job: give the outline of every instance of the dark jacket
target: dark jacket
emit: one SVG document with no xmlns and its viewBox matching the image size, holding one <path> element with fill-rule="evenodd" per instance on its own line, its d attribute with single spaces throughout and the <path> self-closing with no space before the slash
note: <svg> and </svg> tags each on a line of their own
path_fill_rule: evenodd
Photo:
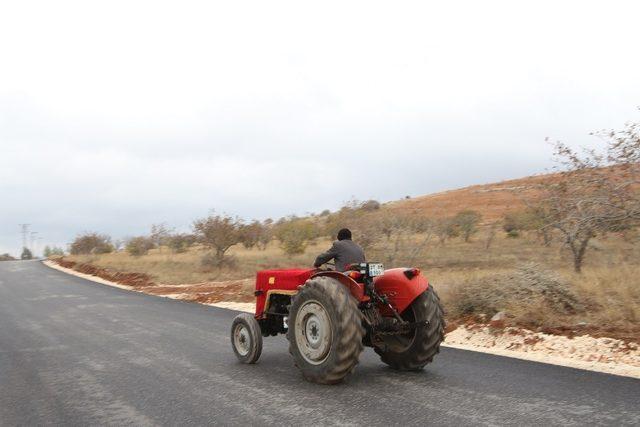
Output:
<svg viewBox="0 0 640 427">
<path fill-rule="evenodd" d="M 316 258 L 314 266 L 317 267 L 335 258 L 335 266 L 337 271 L 345 271 L 347 265 L 353 263 L 358 263 L 365 262 L 365 255 L 362 248 L 351 240 L 347 239 L 335 241 L 332 246 L 328 251 L 321 254 Z"/>
</svg>

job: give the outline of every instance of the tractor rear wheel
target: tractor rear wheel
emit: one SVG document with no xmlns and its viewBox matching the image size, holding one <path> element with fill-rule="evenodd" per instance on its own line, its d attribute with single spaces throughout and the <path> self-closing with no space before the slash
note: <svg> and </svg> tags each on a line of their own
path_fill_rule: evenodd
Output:
<svg viewBox="0 0 640 427">
<path fill-rule="evenodd" d="M 254 316 L 248 313 L 242 313 L 234 318 L 231 329 L 231 341 L 234 352 L 238 358 L 242 363 L 251 364 L 255 363 L 260 357 L 262 350 L 262 337 L 260 327 Z"/>
<path fill-rule="evenodd" d="M 419 322 L 428 321 L 427 325 L 418 327 L 408 333 L 400 335 L 389 335 L 383 336 L 384 348 L 376 347 L 374 349 L 384 363 L 397 370 L 415 371 L 423 369 L 426 364 L 432 362 L 433 358 L 439 351 L 440 344 L 444 339 L 444 332 L 445 324 L 443 310 L 439 298 L 431 285 L 429 288 L 414 300 L 412 304 L 402 314 L 403 319 L 410 322 Z"/>
<path fill-rule="evenodd" d="M 293 357 L 296 365 L 308 381 L 324 384 L 333 384 L 341 382 L 356 366 L 363 348 L 362 340 L 365 332 L 363 327 L 361 314 L 356 301 L 345 286 L 336 280 L 328 277 L 316 277 L 309 280 L 293 299 L 288 320 L 289 329 L 286 336 L 289 341 L 289 351 Z"/>
</svg>

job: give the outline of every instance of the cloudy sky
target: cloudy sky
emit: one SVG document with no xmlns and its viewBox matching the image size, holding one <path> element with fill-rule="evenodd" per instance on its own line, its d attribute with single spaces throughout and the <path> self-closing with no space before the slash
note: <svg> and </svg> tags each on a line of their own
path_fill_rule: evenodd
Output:
<svg viewBox="0 0 640 427">
<path fill-rule="evenodd" d="M 336 208 L 349 198 L 388 200 L 542 172 L 551 165 L 547 136 L 575 146 L 598 144 L 589 131 L 617 127 L 640 117 L 639 3 L 635 1 L 511 1 L 389 2 L 169 1 L 20 1 L 0 1 L 0 252 L 17 253 L 20 245 L 19 223 L 30 223 L 43 243 L 66 245 L 77 232 L 93 230 L 119 237 L 145 232 L 151 223 L 164 222 L 181 229 L 213 209 L 250 218 L 277 217 Z"/>
</svg>

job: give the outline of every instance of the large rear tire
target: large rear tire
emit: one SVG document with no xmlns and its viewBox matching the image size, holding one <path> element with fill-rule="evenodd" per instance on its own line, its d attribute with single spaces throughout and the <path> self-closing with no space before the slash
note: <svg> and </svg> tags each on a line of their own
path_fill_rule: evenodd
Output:
<svg viewBox="0 0 640 427">
<path fill-rule="evenodd" d="M 423 369 L 425 365 L 433 361 L 433 357 L 438 353 L 440 345 L 444 339 L 444 330 L 445 326 L 444 313 L 439 298 L 431 285 L 429 288 L 414 300 L 410 307 L 403 312 L 402 316 L 406 321 L 415 322 L 429 321 L 428 325 L 419 327 L 406 334 L 384 336 L 384 348 L 376 347 L 374 349 L 384 363 L 397 370 L 416 371 Z"/>
<path fill-rule="evenodd" d="M 293 299 L 288 320 L 289 329 L 286 336 L 289 341 L 289 351 L 293 357 L 296 365 L 301 371 L 304 378 L 311 382 L 323 384 L 335 384 L 341 382 L 357 366 L 363 347 L 362 340 L 365 332 L 362 323 L 362 316 L 355 299 L 344 285 L 334 279 L 327 277 L 316 277 L 309 280 Z"/>
</svg>

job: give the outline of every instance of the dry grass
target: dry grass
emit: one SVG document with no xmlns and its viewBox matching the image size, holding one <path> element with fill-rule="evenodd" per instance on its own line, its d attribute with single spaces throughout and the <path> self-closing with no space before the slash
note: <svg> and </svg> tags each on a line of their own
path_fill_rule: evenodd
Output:
<svg viewBox="0 0 640 427">
<path fill-rule="evenodd" d="M 78 255 L 64 257 L 66 259 L 121 271 L 146 273 L 150 275 L 159 283 L 172 285 L 241 279 L 254 277 L 256 272 L 264 269 L 308 266 L 312 263 L 315 251 L 320 249 L 316 246 L 309 246 L 305 254 L 292 257 L 285 256 L 276 242 L 272 242 L 265 250 L 248 250 L 240 246 L 230 248 L 229 256 L 235 258 L 235 268 L 208 268 L 203 266 L 201 261 L 207 250 L 201 247 L 193 247 L 184 253 L 173 254 L 166 247 L 160 251 L 156 249 L 150 251 L 148 255 L 134 257 L 123 251 L 98 255 Z"/>
<path fill-rule="evenodd" d="M 640 335 L 640 245 L 615 236 L 594 241 L 587 255 L 583 275 L 577 275 L 571 271 L 570 255 L 556 244 L 546 247 L 537 242 L 534 235 L 513 239 L 499 231 L 491 248 L 485 249 L 486 229 L 467 244 L 456 238 L 442 247 L 433 239 L 415 255 L 409 250 L 424 240 L 424 236 L 412 236 L 395 256 L 395 262 L 387 267 L 414 265 L 420 267 L 439 292 L 452 319 L 466 316 L 458 306 L 462 298 L 484 287 L 506 291 L 485 312 L 474 310 L 473 315 L 485 314 L 489 318 L 497 310 L 505 310 L 509 315 L 508 322 L 548 330 L 574 330 L 578 324 L 587 332 L 609 330 L 609 334 L 625 337 Z M 327 249 L 330 243 L 327 239 L 309 246 L 304 254 L 292 257 L 285 255 L 275 240 L 264 250 L 248 250 L 238 245 L 231 249 L 228 254 L 235 258 L 235 268 L 208 269 L 202 266 L 201 259 L 206 252 L 203 248 L 195 247 L 183 254 L 172 254 L 167 249 L 153 250 L 146 256 L 133 257 L 124 252 L 100 255 L 66 257 L 70 259 L 120 271 L 147 273 L 158 283 L 170 285 L 212 282 L 253 278 L 256 272 L 263 269 L 303 267 L 310 266 L 317 254 Z M 550 275 L 558 277 L 558 282 L 564 284 L 584 308 L 564 311 L 555 309 L 545 302 L 539 287 L 522 299 L 522 288 L 537 285 L 535 277 L 520 281 L 514 271 L 526 264 L 533 264 L 541 271 L 543 282 Z M 383 240 L 367 253 L 370 260 L 387 261 L 387 254 L 394 249 L 393 241 L 387 242 Z M 251 296 L 251 288 L 243 285 L 243 300 Z"/>
<path fill-rule="evenodd" d="M 639 326 L 640 322 L 640 264 L 620 264 L 613 268 L 595 268 L 587 270 L 581 276 L 574 273 L 567 273 L 566 276 L 575 287 L 580 296 L 593 307 L 593 311 L 589 313 L 589 317 L 594 322 L 604 325 L 609 325 L 630 328 Z"/>
</svg>

